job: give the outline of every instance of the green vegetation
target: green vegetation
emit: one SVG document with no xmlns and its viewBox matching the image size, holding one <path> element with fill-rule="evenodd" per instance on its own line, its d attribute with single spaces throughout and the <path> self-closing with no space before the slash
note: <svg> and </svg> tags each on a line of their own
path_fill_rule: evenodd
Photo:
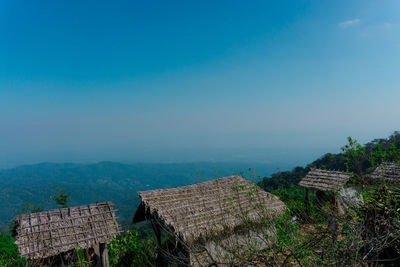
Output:
<svg viewBox="0 0 400 267">
<path fill-rule="evenodd" d="M 290 172 L 283 172 L 272 175 L 272 178 L 264 178 L 260 185 L 281 198 L 286 204 L 289 209 L 288 213 L 278 219 L 275 223 L 278 233 L 278 240 L 268 249 L 269 259 L 272 265 L 283 266 L 289 263 L 302 266 L 356 266 L 364 264 L 375 264 L 372 266 L 396 266 L 400 258 L 400 189 L 383 183 L 372 185 L 368 184 L 362 179 L 364 175 L 371 172 L 383 161 L 389 161 L 400 162 L 400 133 L 396 132 L 387 139 L 377 139 L 363 146 L 349 136 L 348 143 L 342 149 L 342 153 L 336 154 L 327 154 L 310 164 L 306 168 L 296 167 Z M 310 194 L 310 206 L 308 210 L 304 204 L 305 190 L 297 185 L 306 172 L 312 167 L 350 171 L 354 173 L 354 177 L 351 182 L 359 187 L 366 203 L 360 207 L 347 209 L 346 216 L 333 216 L 329 208 L 322 203 L 317 203 L 314 195 Z M 330 218 L 334 221 L 336 226 L 332 229 L 326 218 Z M 302 223 L 296 225 L 289 219 L 295 217 Z"/>
<path fill-rule="evenodd" d="M 125 232 L 125 234 L 114 239 L 108 246 L 110 262 L 112 266 L 130 267 L 128 266 L 151 266 L 155 262 L 156 256 L 156 248 L 152 239 L 153 238 L 143 239 L 139 239 L 139 233 L 135 230 L 130 230 Z"/>
<path fill-rule="evenodd" d="M 307 207 L 304 200 L 306 195 L 305 188 L 294 185 L 290 185 L 288 188 L 280 187 L 277 189 L 272 191 L 273 194 L 277 196 L 285 203 L 289 210 L 289 215 L 296 216 L 298 220 L 303 221 L 320 221 L 324 219 L 324 218 L 320 211 L 320 205 L 316 202 L 315 197 L 315 192 L 310 192 L 309 196 L 310 202 L 309 207 Z"/>
<path fill-rule="evenodd" d="M 304 211 L 290 200 L 291 208 L 288 212 L 275 221 L 279 239 L 271 245 L 265 253 L 271 266 L 362 266 L 371 265 L 367 266 L 397 266 L 400 255 L 400 188 L 389 189 L 384 183 L 379 185 L 364 188 L 365 205 L 347 210 L 346 216 L 334 216 L 333 219 L 336 223 L 336 227 L 331 228 L 329 222 L 322 219 L 318 220 L 306 219 L 299 223 L 294 223 L 291 219 L 294 215 L 300 217 Z M 333 215 L 324 207 L 315 205 L 318 212 L 318 217 L 327 218 Z M 295 195 L 297 190 L 290 188 L 288 194 Z M 312 218 L 316 215 L 305 213 Z"/>
<path fill-rule="evenodd" d="M 16 240 L 9 235 L 2 233 L 0 233 L 0 266 L 3 267 L 20 266 L 24 266 L 25 262 L 25 259 L 21 258 L 19 255 L 17 247 L 14 243 L 15 241 Z"/>
<path fill-rule="evenodd" d="M 271 177 L 264 177 L 260 184 L 267 192 L 272 192 L 280 187 L 286 189 L 298 184 L 300 182 L 301 178 L 305 176 L 311 168 L 319 168 L 331 170 L 349 171 L 358 175 L 362 174 L 369 173 L 383 161 L 400 161 L 400 154 L 399 150 L 400 146 L 400 132 L 394 132 L 388 139 L 376 139 L 362 146 L 354 139 L 350 137 L 348 139 L 348 143 L 342 149 L 342 153 L 334 154 L 328 153 L 304 167 L 294 167 L 291 171 L 279 172 L 271 175 Z"/>
<path fill-rule="evenodd" d="M 68 208 L 69 205 L 68 202 L 70 198 L 70 195 L 65 193 L 64 190 L 60 189 L 58 194 L 51 196 L 50 199 L 54 199 L 54 200 L 56 204 L 59 208 Z"/>
<path fill-rule="evenodd" d="M 277 218 L 264 218 L 265 229 L 275 228 L 277 235 L 273 242 L 261 251 L 253 248 L 246 251 L 246 257 L 239 255 L 237 251 L 230 251 L 235 257 L 231 266 L 247 263 L 262 266 L 361 266 L 365 264 L 375 264 L 372 266 L 395 266 L 400 259 L 400 188 L 381 183 L 372 185 L 363 180 L 364 175 L 370 173 L 383 161 L 391 161 L 400 162 L 400 133 L 396 132 L 387 139 L 377 139 L 362 146 L 354 139 L 349 137 L 348 142 L 339 154 L 326 154 L 305 167 L 296 167 L 291 171 L 279 172 L 264 178 L 259 182 L 260 186 L 278 196 L 288 206 L 288 211 Z M 312 189 L 309 193 L 310 204 L 307 206 L 304 202 L 306 190 L 298 186 L 298 182 L 313 167 L 335 170 L 349 171 L 355 174 L 350 183 L 357 185 L 364 198 L 364 205 L 347 208 L 345 216 L 336 215 L 328 201 L 318 201 Z M 114 239 L 108 246 L 110 262 L 111 266 L 151 266 L 155 264 L 157 247 L 148 223 L 142 223 Z M 25 260 L 19 256 L 13 239 L 9 234 L 0 233 L 0 266 L 23 266 Z M 63 188 L 50 198 L 60 207 L 67 207 L 70 203 L 75 203 L 74 197 L 70 197 L 68 189 Z M 23 205 L 21 212 L 32 212 L 39 211 L 44 207 L 28 202 Z M 250 169 L 250 181 L 261 178 Z M 325 193 L 326 200 L 334 193 Z M 270 233 L 265 233 L 266 239 L 270 240 Z M 130 205 L 130 215 L 132 215 L 132 205 Z"/>
</svg>

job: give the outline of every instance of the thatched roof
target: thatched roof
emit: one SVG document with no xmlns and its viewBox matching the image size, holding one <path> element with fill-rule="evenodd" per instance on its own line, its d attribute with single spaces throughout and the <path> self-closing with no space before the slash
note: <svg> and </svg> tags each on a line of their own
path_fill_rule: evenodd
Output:
<svg viewBox="0 0 400 267">
<path fill-rule="evenodd" d="M 335 192 L 339 190 L 347 183 L 350 177 L 349 173 L 338 171 L 332 171 L 320 169 L 311 169 L 308 173 L 299 183 L 299 185 L 307 188 L 325 191 Z"/>
<path fill-rule="evenodd" d="M 108 243 L 119 233 L 119 228 L 111 202 L 106 202 L 74 207 L 57 209 L 34 213 L 18 215 L 14 220 L 15 223 L 16 241 L 21 256 L 31 259 L 39 259 L 57 255 L 61 253 L 76 248 L 87 248 L 100 243 Z"/>
<path fill-rule="evenodd" d="M 398 183 L 400 182 L 400 164 L 392 162 L 383 162 L 381 165 L 376 168 L 374 172 L 370 175 L 371 179 L 376 180 L 381 180 L 383 179 L 389 182 L 393 182 Z"/>
<path fill-rule="evenodd" d="M 255 219 L 260 218 L 262 212 L 270 214 L 283 212 L 286 208 L 283 202 L 273 195 L 264 191 L 254 184 L 236 175 L 191 185 L 168 189 L 163 189 L 144 191 L 138 192 L 142 202 L 137 211 L 134 218 L 134 222 L 138 222 L 150 217 L 159 219 L 164 225 L 173 229 L 177 235 L 186 242 L 192 242 L 197 240 L 201 237 L 206 238 L 211 234 L 216 234 L 226 230 L 231 231 L 235 228 L 243 224 L 243 220 L 237 215 L 243 215 L 247 213 L 247 216 Z"/>
</svg>

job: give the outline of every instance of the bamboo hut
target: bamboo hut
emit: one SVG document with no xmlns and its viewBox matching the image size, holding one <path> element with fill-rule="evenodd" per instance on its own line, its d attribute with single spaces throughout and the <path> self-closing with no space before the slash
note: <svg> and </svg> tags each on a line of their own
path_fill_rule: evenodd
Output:
<svg viewBox="0 0 400 267">
<path fill-rule="evenodd" d="M 385 182 L 394 183 L 400 183 L 400 164 L 392 162 L 384 162 L 378 166 L 370 176 L 371 180 L 374 182 L 380 181 L 384 180 Z"/>
<path fill-rule="evenodd" d="M 184 243 L 185 253 L 191 265 L 200 266 L 214 262 L 221 254 L 226 253 L 226 245 L 244 245 L 246 235 L 252 235 L 253 240 L 257 239 L 256 232 L 243 231 L 239 235 L 239 229 L 243 229 L 245 221 L 259 222 L 266 216 L 273 216 L 286 210 L 284 203 L 275 196 L 262 190 L 261 188 L 239 176 L 235 175 L 191 185 L 167 189 L 161 189 L 138 192 L 141 202 L 134 216 L 134 223 L 146 220 L 153 220 L 153 229 L 157 237 L 158 247 L 161 247 L 161 230 L 163 229 L 174 235 L 178 241 Z M 267 230 L 272 236 L 272 229 Z M 215 242 L 216 238 L 222 242 Z"/>
<path fill-rule="evenodd" d="M 339 214 L 344 214 L 344 209 L 351 205 L 355 205 L 359 203 L 363 203 L 362 196 L 358 194 L 356 188 L 352 187 L 345 187 L 351 177 L 350 173 L 339 171 L 335 171 L 312 168 L 307 174 L 299 183 L 299 185 L 306 188 L 306 197 L 305 201 L 308 206 L 309 204 L 309 189 L 317 190 L 317 200 L 322 201 L 326 200 L 323 196 L 323 192 L 329 192 L 333 193 L 329 201 L 337 208 Z"/>
<path fill-rule="evenodd" d="M 20 255 L 27 258 L 32 264 L 42 261 L 47 258 L 58 256 L 65 252 L 76 249 L 86 249 L 92 247 L 99 251 L 100 257 L 102 262 L 102 266 L 109 266 L 106 244 L 110 242 L 119 232 L 119 226 L 116 220 L 115 212 L 111 202 L 105 202 L 68 208 L 63 208 L 28 214 L 17 215 L 14 219 L 14 233 L 19 251 Z"/>
</svg>

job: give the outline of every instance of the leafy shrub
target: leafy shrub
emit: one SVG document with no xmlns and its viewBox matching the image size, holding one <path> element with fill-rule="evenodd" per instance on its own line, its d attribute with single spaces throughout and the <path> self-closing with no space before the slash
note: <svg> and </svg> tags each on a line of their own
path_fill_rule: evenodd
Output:
<svg viewBox="0 0 400 267">
<path fill-rule="evenodd" d="M 306 190 L 305 188 L 293 184 L 287 188 L 280 187 L 276 190 L 272 191 L 273 194 L 279 197 L 279 199 L 283 201 L 289 209 L 289 213 L 292 217 L 296 216 L 296 218 L 302 221 L 316 222 L 324 219 L 323 215 L 321 212 L 321 203 L 316 203 L 315 192 L 310 190 L 309 195 L 309 207 L 307 207 L 305 202 Z"/>
<path fill-rule="evenodd" d="M 12 236 L 6 234 L 0 233 L 0 266 L 4 267 L 13 266 L 24 266 L 25 262 L 25 259 L 20 257 L 18 253 L 17 246 L 14 244 L 15 240 Z"/>
<path fill-rule="evenodd" d="M 108 246 L 110 261 L 111 266 L 151 266 L 154 261 L 155 263 L 156 253 L 156 247 L 152 239 L 147 239 L 141 240 L 138 236 L 138 232 L 135 230 L 131 230 L 126 232 L 124 236 L 119 236 L 114 239 Z"/>
</svg>

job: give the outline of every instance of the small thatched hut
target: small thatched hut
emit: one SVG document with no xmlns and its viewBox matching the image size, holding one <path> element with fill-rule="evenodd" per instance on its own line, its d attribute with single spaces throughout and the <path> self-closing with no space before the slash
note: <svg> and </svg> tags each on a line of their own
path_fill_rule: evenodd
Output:
<svg viewBox="0 0 400 267">
<path fill-rule="evenodd" d="M 246 221 L 256 222 L 268 216 L 281 213 L 286 210 L 286 205 L 275 196 L 264 191 L 254 184 L 237 175 L 176 188 L 143 191 L 138 193 L 142 201 L 138 208 L 134 217 L 134 223 L 149 219 L 153 221 L 153 227 L 159 243 L 161 242 L 161 228 L 173 234 L 180 242 L 184 243 L 185 253 L 192 265 L 201 265 L 215 261 L 227 249 L 222 246 L 229 244 L 245 243 L 243 236 L 238 235 L 238 229 L 242 229 Z M 221 243 L 214 242 L 216 237 L 218 237 Z"/>
<path fill-rule="evenodd" d="M 100 256 L 104 266 L 108 266 L 108 258 L 106 248 L 106 244 L 110 242 L 119 232 L 119 226 L 116 220 L 116 216 L 111 202 L 100 203 L 68 208 L 63 208 L 34 213 L 18 215 L 14 219 L 14 233 L 16 238 L 16 242 L 20 254 L 33 262 L 60 255 L 61 253 L 76 249 L 84 249 L 92 247 L 99 249 Z"/>
<path fill-rule="evenodd" d="M 350 178 L 350 174 L 345 172 L 337 171 L 332 171 L 314 168 L 310 170 L 307 174 L 299 183 L 300 186 L 310 189 L 332 192 L 336 192 L 342 188 L 348 182 Z"/>
<path fill-rule="evenodd" d="M 380 164 L 370 176 L 371 180 L 374 182 L 385 180 L 386 182 L 393 183 L 400 183 L 400 165 L 399 163 L 389 162 L 382 162 L 384 163 Z"/>
<path fill-rule="evenodd" d="M 363 202 L 362 196 L 357 192 L 356 188 L 352 187 L 345 187 L 351 177 L 351 174 L 346 172 L 326 170 L 314 168 L 310 170 L 306 176 L 299 182 L 299 185 L 306 188 L 306 204 L 310 203 L 309 202 L 309 194 L 308 190 L 311 189 L 317 190 L 317 200 L 323 200 L 323 192 L 329 192 L 333 193 L 330 200 L 338 209 L 339 214 L 344 214 L 344 209 L 350 205 L 356 205 Z"/>
</svg>

